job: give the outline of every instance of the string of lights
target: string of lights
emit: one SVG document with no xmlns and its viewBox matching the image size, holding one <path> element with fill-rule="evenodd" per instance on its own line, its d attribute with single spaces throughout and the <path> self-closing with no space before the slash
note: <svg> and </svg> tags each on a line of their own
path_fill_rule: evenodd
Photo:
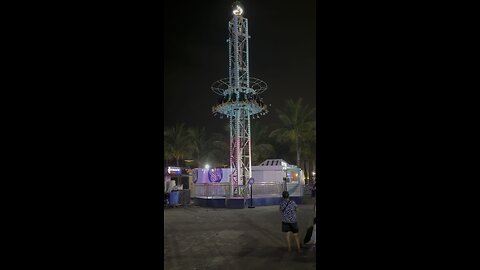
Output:
<svg viewBox="0 0 480 270">
<path fill-rule="evenodd" d="M 229 38 L 227 39 L 229 51 L 229 77 L 217 81 L 213 83 L 211 88 L 214 93 L 220 95 L 220 97 L 212 108 L 212 112 L 214 116 L 218 115 L 220 119 L 226 118 L 229 119 L 230 133 L 230 167 L 231 171 L 230 180 L 233 187 L 233 196 L 239 196 L 239 180 L 245 185 L 247 178 L 252 178 L 251 167 L 251 135 L 250 120 L 259 118 L 268 113 L 268 106 L 259 95 L 267 90 L 267 85 L 264 81 L 250 76 L 249 71 L 249 52 L 248 41 L 250 38 L 248 31 L 248 21 L 244 16 L 244 9 L 238 1 L 233 6 L 233 18 L 228 22 Z"/>
</svg>

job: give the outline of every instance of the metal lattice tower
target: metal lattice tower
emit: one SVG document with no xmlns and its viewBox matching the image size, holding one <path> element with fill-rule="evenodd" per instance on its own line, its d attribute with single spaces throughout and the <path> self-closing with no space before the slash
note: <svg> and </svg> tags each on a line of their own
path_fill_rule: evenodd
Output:
<svg viewBox="0 0 480 270">
<path fill-rule="evenodd" d="M 267 85 L 264 81 L 249 76 L 249 50 L 248 41 L 250 37 L 248 34 L 248 20 L 242 16 L 243 10 L 240 3 L 236 2 L 233 6 L 234 7 L 232 19 L 228 22 L 229 37 L 227 41 L 229 50 L 229 77 L 217 81 L 212 84 L 212 91 L 221 96 L 217 104 L 211 109 L 215 116 L 220 113 L 220 118 L 226 117 L 229 121 L 230 131 L 230 182 L 233 188 L 232 190 L 233 196 L 238 196 L 239 192 L 239 182 L 245 185 L 247 179 L 252 177 L 251 166 L 251 120 L 268 113 L 267 107 L 260 98 L 260 94 L 266 91 Z"/>
</svg>

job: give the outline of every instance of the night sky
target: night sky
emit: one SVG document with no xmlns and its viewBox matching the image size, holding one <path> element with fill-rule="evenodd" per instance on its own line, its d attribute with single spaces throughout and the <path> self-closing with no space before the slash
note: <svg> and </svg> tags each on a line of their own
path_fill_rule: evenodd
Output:
<svg viewBox="0 0 480 270">
<path fill-rule="evenodd" d="M 208 132 L 221 132 L 227 120 L 212 116 L 211 109 L 218 96 L 211 91 L 211 83 L 228 75 L 228 49 L 226 41 L 228 37 L 228 22 L 232 16 L 231 0 L 188 1 L 165 0 L 164 33 L 165 50 L 164 55 L 164 126 L 170 126 L 176 123 L 183 122 L 190 126 L 206 126 Z M 241 1 L 244 8 L 244 16 L 248 19 L 249 29 L 250 76 L 262 79 L 268 84 L 268 89 L 263 95 L 265 103 L 273 105 L 269 108 L 271 113 L 254 121 L 266 122 L 277 121 L 274 110 L 281 107 L 288 98 L 296 99 L 300 97 L 312 107 L 316 107 L 316 4 L 314 0 L 293 1 L 289 2 L 264 0 L 258 1 Z"/>
</svg>

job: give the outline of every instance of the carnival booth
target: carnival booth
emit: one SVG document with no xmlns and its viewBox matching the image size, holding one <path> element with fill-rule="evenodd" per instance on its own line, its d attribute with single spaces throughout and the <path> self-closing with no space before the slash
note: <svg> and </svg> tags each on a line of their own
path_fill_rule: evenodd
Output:
<svg viewBox="0 0 480 270">
<path fill-rule="evenodd" d="M 304 193 L 305 184 L 303 171 L 301 169 L 294 165 L 289 164 L 282 159 L 267 159 L 258 166 L 252 166 L 252 176 L 255 180 L 255 183 L 253 187 L 253 195 L 256 196 L 256 188 L 259 195 L 272 195 L 281 197 L 281 193 L 286 190 L 290 193 L 290 198 L 298 204 L 302 203 L 302 200 Z M 279 204 L 280 201 L 276 202 L 272 204 Z M 281 186 L 281 190 L 277 188 Z M 266 205 L 272 205 L 270 203 Z M 260 199 L 259 203 L 261 203 Z"/>
<path fill-rule="evenodd" d="M 252 176 L 253 180 L 249 179 L 245 182 L 239 181 L 238 189 L 230 184 L 230 168 L 197 168 L 193 170 L 194 195 L 194 199 L 197 205 L 212 207 L 243 208 L 251 204 L 250 200 L 253 199 L 253 205 L 257 206 L 276 205 L 280 203 L 281 199 L 281 195 L 284 190 L 288 191 L 291 199 L 298 204 L 302 203 L 305 185 L 303 173 L 301 169 L 289 164 L 281 159 L 271 159 L 263 161 L 259 166 L 252 166 Z M 251 187 L 248 183 L 252 183 Z"/>
<path fill-rule="evenodd" d="M 189 175 L 186 170 L 179 167 L 166 167 L 164 175 L 164 206 L 176 207 L 180 205 L 188 206 L 190 203 L 190 190 Z"/>
</svg>

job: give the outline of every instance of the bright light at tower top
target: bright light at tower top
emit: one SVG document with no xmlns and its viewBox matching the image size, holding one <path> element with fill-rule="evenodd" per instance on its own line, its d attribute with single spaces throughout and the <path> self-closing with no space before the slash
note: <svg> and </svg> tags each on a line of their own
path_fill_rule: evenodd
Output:
<svg viewBox="0 0 480 270">
<path fill-rule="evenodd" d="M 238 16 L 242 15 L 243 11 L 243 9 L 238 5 L 237 4 L 234 10 L 233 9 L 233 14 L 237 16 Z"/>
</svg>

